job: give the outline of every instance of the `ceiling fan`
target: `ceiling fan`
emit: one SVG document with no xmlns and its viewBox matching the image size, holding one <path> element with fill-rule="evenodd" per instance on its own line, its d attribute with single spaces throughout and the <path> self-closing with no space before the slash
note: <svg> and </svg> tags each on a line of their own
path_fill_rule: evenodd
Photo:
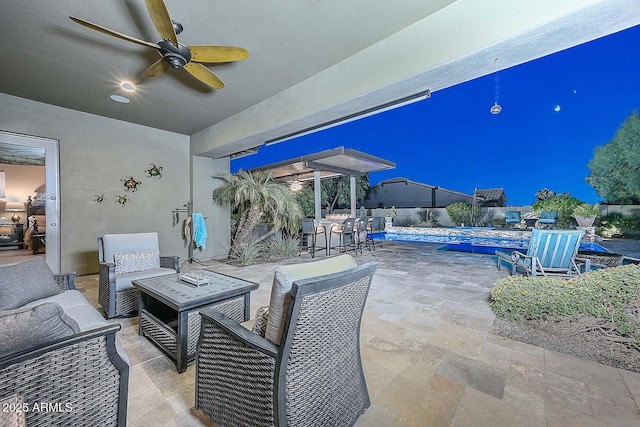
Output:
<svg viewBox="0 0 640 427">
<path fill-rule="evenodd" d="M 202 63 L 222 63 L 242 60 L 248 58 L 249 52 L 242 47 L 203 45 L 192 45 L 186 46 L 178 42 L 177 37 L 183 30 L 183 26 L 178 22 L 171 19 L 165 4 L 163 0 L 145 0 L 146 7 L 157 30 L 163 40 L 156 43 L 144 41 L 78 18 L 70 16 L 70 19 L 79 24 L 96 31 L 124 40 L 156 49 L 162 57 L 145 70 L 142 76 L 149 79 L 156 78 L 162 74 L 170 67 L 177 69 L 182 68 L 203 83 L 215 89 L 220 89 L 224 87 L 224 83 Z"/>
</svg>

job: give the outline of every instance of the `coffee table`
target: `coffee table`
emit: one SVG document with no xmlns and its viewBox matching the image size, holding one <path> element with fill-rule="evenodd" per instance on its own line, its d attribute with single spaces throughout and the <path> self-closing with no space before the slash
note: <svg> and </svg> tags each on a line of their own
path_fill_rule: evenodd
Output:
<svg viewBox="0 0 640 427">
<path fill-rule="evenodd" d="M 182 373 L 187 369 L 187 362 L 195 359 L 200 330 L 201 319 L 199 311 L 204 308 L 212 308 L 239 322 L 249 320 L 250 292 L 258 288 L 259 284 L 208 270 L 195 270 L 194 272 L 206 277 L 210 283 L 205 285 L 195 286 L 179 279 L 179 274 L 175 274 L 131 281 L 132 285 L 140 291 L 139 318 L 139 335 L 147 337 L 158 346 L 171 358 L 175 361 L 177 372 Z"/>
</svg>

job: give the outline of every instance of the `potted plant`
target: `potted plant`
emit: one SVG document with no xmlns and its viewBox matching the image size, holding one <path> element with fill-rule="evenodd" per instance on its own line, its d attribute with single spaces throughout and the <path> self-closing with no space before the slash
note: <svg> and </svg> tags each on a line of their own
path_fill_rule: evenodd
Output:
<svg viewBox="0 0 640 427">
<path fill-rule="evenodd" d="M 576 206 L 573 211 L 573 215 L 579 227 L 591 227 L 600 213 L 600 209 L 599 204 L 592 204 L 583 203 Z"/>
<path fill-rule="evenodd" d="M 397 212 L 395 206 L 390 207 L 392 208 L 388 208 L 385 212 L 385 222 L 390 223 L 392 223 L 393 218 L 397 217 Z"/>
</svg>

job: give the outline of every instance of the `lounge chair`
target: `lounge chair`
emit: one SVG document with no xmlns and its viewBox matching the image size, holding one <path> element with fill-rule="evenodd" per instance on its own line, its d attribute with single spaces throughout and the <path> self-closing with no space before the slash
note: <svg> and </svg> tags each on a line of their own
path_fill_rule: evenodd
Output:
<svg viewBox="0 0 640 427">
<path fill-rule="evenodd" d="M 539 227 L 547 228 L 552 228 L 556 225 L 558 217 L 558 211 L 542 211 L 539 216 L 537 223 Z"/>
<path fill-rule="evenodd" d="M 534 229 L 529 244 L 526 254 L 518 251 L 508 252 L 496 251 L 498 271 L 503 260 L 512 265 L 512 275 L 516 275 L 518 267 L 524 270 L 526 275 L 536 276 L 540 274 L 547 276 L 572 277 L 581 274 L 575 260 L 584 232 L 579 230 L 548 230 Z"/>
<path fill-rule="evenodd" d="M 506 211 L 505 213 L 505 217 L 506 225 L 509 226 L 513 226 L 520 223 L 521 221 L 521 215 L 520 211 Z"/>
</svg>

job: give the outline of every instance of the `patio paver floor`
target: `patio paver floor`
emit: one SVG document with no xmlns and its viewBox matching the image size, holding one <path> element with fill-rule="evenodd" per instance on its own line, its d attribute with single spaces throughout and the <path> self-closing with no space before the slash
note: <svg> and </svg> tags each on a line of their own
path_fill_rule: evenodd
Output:
<svg viewBox="0 0 640 427">
<path fill-rule="evenodd" d="M 362 321 L 361 340 L 363 362 L 372 405 L 358 421 L 357 426 L 441 426 L 445 427 L 510 426 L 640 426 L 640 374 L 618 369 L 493 335 L 491 331 L 494 316 L 488 305 L 489 293 L 494 282 L 509 274 L 507 270 L 497 271 L 495 256 L 438 251 L 440 245 L 385 241 L 384 248 L 355 257 L 360 263 L 372 260 L 378 263 Z M 195 366 L 191 363 L 185 373 L 178 375 L 172 362 L 144 338 L 137 337 L 137 318 L 114 320 L 123 326 L 118 338 L 132 360 L 128 414 L 128 426 L 191 426 L 214 425 L 193 411 Z M 207 268 L 261 283 L 260 288 L 252 293 L 252 314 L 260 306 L 268 304 L 276 263 L 239 268 L 213 261 L 207 263 Z M 77 277 L 78 288 L 97 306 L 97 275 Z M 310 262 L 311 256 L 304 253 L 287 263 Z M 203 268 L 195 263 L 185 268 Z M 316 259 L 323 259 L 325 254 L 317 254 Z"/>
</svg>

